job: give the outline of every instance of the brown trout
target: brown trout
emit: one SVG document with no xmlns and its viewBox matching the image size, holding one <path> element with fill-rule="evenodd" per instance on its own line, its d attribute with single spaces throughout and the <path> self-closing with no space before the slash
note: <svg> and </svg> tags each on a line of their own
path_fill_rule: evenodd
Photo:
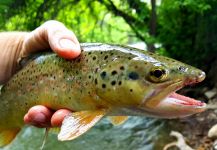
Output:
<svg viewBox="0 0 217 150">
<path fill-rule="evenodd" d="M 7 84 L 2 87 L 0 98 L 0 146 L 3 146 L 11 142 L 24 124 L 23 119 L 29 108 L 35 105 L 44 105 L 54 110 L 64 108 L 72 110 L 74 113 L 64 119 L 58 138 L 60 140 L 70 140 L 79 136 L 95 125 L 103 116 L 112 116 L 111 121 L 115 124 L 119 124 L 125 121 L 128 116 L 148 116 L 164 118 L 172 118 L 183 117 L 204 111 L 206 104 L 197 100 L 174 93 L 184 86 L 200 82 L 205 79 L 205 73 L 200 70 L 175 60 L 161 56 L 145 51 L 125 46 L 113 45 L 97 43 L 81 44 L 82 51 L 81 55 L 77 58 L 73 60 L 66 60 L 53 53 L 46 53 L 35 57 L 30 61 L 16 74 L 11 79 Z"/>
</svg>

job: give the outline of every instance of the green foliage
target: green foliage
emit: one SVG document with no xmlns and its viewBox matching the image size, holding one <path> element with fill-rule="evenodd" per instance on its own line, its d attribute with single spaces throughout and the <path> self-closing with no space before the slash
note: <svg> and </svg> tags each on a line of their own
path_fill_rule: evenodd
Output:
<svg viewBox="0 0 217 150">
<path fill-rule="evenodd" d="M 212 54 L 217 52 L 216 46 L 217 40 L 216 36 L 217 30 L 217 22 L 216 18 L 217 8 L 217 1 L 213 0 L 195 0 L 197 1 L 189 0 L 179 0 L 173 1 L 167 0 L 163 0 L 158 12 L 159 16 L 159 24 L 160 28 L 158 30 L 158 37 L 166 51 L 168 55 L 175 58 L 186 62 L 190 64 L 199 66 L 204 64 L 205 60 Z"/>
<path fill-rule="evenodd" d="M 127 43 L 129 39 L 127 35 L 133 35 L 135 40 L 135 37 L 128 24 L 120 17 L 116 16 L 107 10 L 105 6 L 96 1 L 91 1 L 81 0 L 77 1 L 69 0 L 62 1 L 58 0 L 52 1 L 54 0 L 26 0 L 24 5 L 16 10 L 16 12 L 11 12 L 9 17 L 4 24 L 0 24 L 2 26 L 2 30 L 12 31 L 17 30 L 25 30 L 29 31 L 33 30 L 47 20 L 53 19 L 58 20 L 62 22 L 69 28 L 73 30 L 78 37 L 81 42 L 98 42 L 121 43 Z"/>
<path fill-rule="evenodd" d="M 160 43 L 162 46 L 157 52 L 161 54 L 165 54 L 177 59 L 184 61 L 190 64 L 200 66 L 211 56 L 217 52 L 217 40 L 216 36 L 217 32 L 217 1 L 213 0 L 162 0 L 160 5 L 157 5 L 157 18 L 154 19 L 157 23 L 156 29 L 157 33 L 153 35 L 150 34 L 151 25 L 150 24 L 153 18 L 151 18 L 152 7 L 144 1 L 138 0 L 124 0 L 126 1 L 118 0 L 63 0 L 65 1 L 57 0 L 5 0 L 0 2 L 0 26 L 1 30 L 26 30 L 31 31 L 47 20 L 54 19 L 61 21 L 69 28 L 73 30 L 81 42 L 97 42 L 120 43 L 126 44 L 127 43 L 140 40 L 145 41 L 148 45 L 153 44 Z"/>
</svg>

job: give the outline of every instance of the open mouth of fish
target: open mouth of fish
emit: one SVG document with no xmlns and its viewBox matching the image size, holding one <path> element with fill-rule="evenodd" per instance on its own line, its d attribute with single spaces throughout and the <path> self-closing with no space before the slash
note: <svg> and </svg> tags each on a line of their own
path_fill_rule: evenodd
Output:
<svg viewBox="0 0 217 150">
<path fill-rule="evenodd" d="M 181 95 L 175 92 L 173 92 L 166 97 L 164 101 L 167 101 L 168 103 L 180 105 L 195 107 L 202 108 L 206 106 L 206 103 L 203 102 L 195 99 L 193 98 L 188 97 L 183 95 Z"/>
<path fill-rule="evenodd" d="M 182 106 L 186 106 L 187 108 L 187 106 L 196 108 L 200 109 L 200 107 L 202 111 L 206 106 L 206 103 L 203 102 L 183 95 L 181 95 L 175 92 L 173 92 L 169 94 L 165 100 L 172 104 L 176 104 Z M 193 80 L 185 81 L 185 84 L 180 83 L 180 87 L 179 88 L 174 91 L 177 91 L 179 89 L 184 88 L 182 87 L 188 86 L 193 84 L 198 83 L 204 80 L 205 79 L 205 75 L 202 73 L 200 74 L 202 75 L 197 78 Z"/>
<path fill-rule="evenodd" d="M 163 87 L 160 88 L 159 91 L 155 90 L 154 92 L 150 94 L 148 99 L 143 103 L 143 107 L 146 111 L 147 112 L 153 116 L 161 117 L 166 118 L 174 118 L 184 116 L 188 116 L 197 113 L 203 112 L 206 108 L 206 103 L 203 102 L 177 93 L 175 92 L 177 91 L 185 86 L 194 84 L 203 80 L 203 78 L 199 79 L 201 80 L 193 80 L 188 82 L 184 82 L 180 80 L 172 83 L 167 82 L 169 86 Z M 163 90 L 163 91 L 160 90 L 164 89 Z"/>
<path fill-rule="evenodd" d="M 197 113 L 203 112 L 206 108 L 206 103 L 203 102 L 183 95 L 176 93 L 176 91 L 186 86 L 187 85 L 191 85 L 201 81 L 204 79 L 200 79 L 202 80 L 192 82 L 188 82 L 184 84 L 181 81 L 176 84 L 171 86 L 170 90 L 174 92 L 169 93 L 163 100 L 162 100 L 156 105 L 156 109 L 163 113 L 167 114 L 169 117 L 171 114 L 171 113 L 175 115 L 173 116 L 186 116 Z M 172 89 L 174 90 L 171 90 Z"/>
</svg>

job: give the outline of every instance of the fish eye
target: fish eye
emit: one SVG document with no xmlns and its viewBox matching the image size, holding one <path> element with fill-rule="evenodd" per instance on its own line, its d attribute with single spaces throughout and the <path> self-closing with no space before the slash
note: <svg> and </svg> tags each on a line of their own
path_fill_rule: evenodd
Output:
<svg viewBox="0 0 217 150">
<path fill-rule="evenodd" d="M 149 77 L 152 82 L 162 82 L 166 80 L 167 78 L 167 72 L 164 68 L 158 67 L 153 68 L 150 72 L 150 73 Z"/>
</svg>

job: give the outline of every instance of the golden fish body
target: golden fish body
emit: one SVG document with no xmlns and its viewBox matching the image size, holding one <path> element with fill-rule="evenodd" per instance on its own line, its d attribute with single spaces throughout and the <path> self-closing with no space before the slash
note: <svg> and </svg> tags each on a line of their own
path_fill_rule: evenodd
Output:
<svg viewBox="0 0 217 150">
<path fill-rule="evenodd" d="M 6 145 L 14 138 L 16 134 L 23 125 L 23 116 L 27 113 L 28 109 L 35 105 L 43 105 L 55 110 L 62 108 L 70 109 L 75 112 L 85 112 L 87 113 L 76 114 L 73 118 L 80 117 L 86 119 L 90 117 L 87 112 L 91 112 L 92 118 L 100 118 L 105 115 L 119 116 L 134 115 L 146 115 L 166 118 L 170 118 L 190 115 L 204 110 L 205 104 L 196 100 L 188 101 L 182 100 L 185 104 L 173 101 L 178 97 L 171 93 L 186 85 L 202 81 L 205 77 L 204 72 L 188 65 L 182 63 L 178 61 L 141 50 L 124 46 L 95 43 L 82 45 L 82 52 L 80 56 L 73 60 L 66 60 L 53 53 L 47 53 L 36 57 L 28 63 L 16 74 L 12 78 L 1 90 L 0 103 L 0 146 Z M 78 136 L 73 136 L 73 138 L 64 137 L 59 139 L 64 140 L 72 139 Z M 90 121 L 85 123 L 93 125 L 94 123 Z"/>
</svg>

